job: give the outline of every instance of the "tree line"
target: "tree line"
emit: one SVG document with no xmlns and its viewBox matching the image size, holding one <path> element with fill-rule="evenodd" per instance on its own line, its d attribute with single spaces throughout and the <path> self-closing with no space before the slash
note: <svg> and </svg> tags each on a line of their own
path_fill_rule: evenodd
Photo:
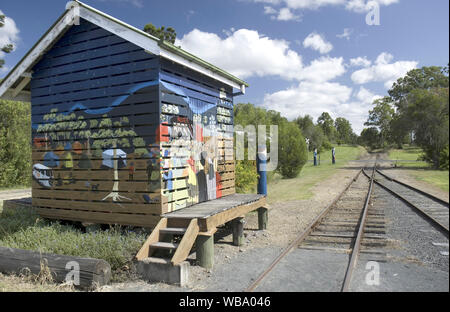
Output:
<svg viewBox="0 0 450 312">
<path fill-rule="evenodd" d="M 334 120 L 329 113 L 325 112 L 318 118 L 316 124 L 310 115 L 300 116 L 291 122 L 286 118 L 281 116 L 280 112 L 272 110 L 267 110 L 249 103 L 238 103 L 234 109 L 234 123 L 243 127 L 250 125 L 257 127 L 259 125 L 278 125 L 278 168 L 273 172 L 268 172 L 269 180 L 275 173 L 279 173 L 283 178 L 294 178 L 299 174 L 308 160 L 308 150 L 312 151 L 316 149 L 321 152 L 331 149 L 334 145 L 345 144 L 356 144 L 358 137 L 353 131 L 350 122 L 344 118 L 339 117 Z M 256 167 L 256 161 L 248 159 L 246 154 L 245 160 L 236 160 L 236 187 L 238 192 L 242 192 L 254 190 L 258 177 Z"/>
<path fill-rule="evenodd" d="M 369 116 L 360 137 L 360 143 L 372 149 L 394 147 L 401 149 L 404 144 L 414 144 L 422 148 L 423 152 L 422 159 L 431 164 L 434 169 L 449 169 L 449 68 L 447 64 L 447 67 L 434 66 L 411 70 L 403 77 L 397 80 L 388 91 L 388 95 L 374 101 L 373 107 L 369 112 Z"/>
</svg>

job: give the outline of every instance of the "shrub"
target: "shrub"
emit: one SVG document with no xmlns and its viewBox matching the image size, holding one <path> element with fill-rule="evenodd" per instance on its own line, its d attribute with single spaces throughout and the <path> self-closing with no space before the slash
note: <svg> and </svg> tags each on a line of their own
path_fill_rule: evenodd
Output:
<svg viewBox="0 0 450 312">
<path fill-rule="evenodd" d="M 296 124 L 289 122 L 284 122 L 279 127 L 279 157 L 278 170 L 284 178 L 295 178 L 300 172 L 307 161 L 307 148 L 305 140 L 300 130 Z"/>
<path fill-rule="evenodd" d="M 236 160 L 235 178 L 236 192 L 241 193 L 246 193 L 254 191 L 256 188 L 258 177 L 256 166 L 256 161 L 246 160 Z"/>
<path fill-rule="evenodd" d="M 31 117 L 30 104 L 28 103 L 0 100 L 0 187 L 7 187 L 19 185 L 31 185 Z"/>
<path fill-rule="evenodd" d="M 440 154 L 440 169 L 445 170 L 449 170 L 449 146 L 448 144 Z"/>
</svg>

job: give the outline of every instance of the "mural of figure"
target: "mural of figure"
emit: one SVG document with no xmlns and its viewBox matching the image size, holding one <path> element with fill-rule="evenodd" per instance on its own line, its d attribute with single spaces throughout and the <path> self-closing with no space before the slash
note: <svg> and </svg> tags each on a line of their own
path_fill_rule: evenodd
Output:
<svg viewBox="0 0 450 312">
<path fill-rule="evenodd" d="M 206 173 L 205 169 L 207 164 L 207 153 L 205 152 L 201 152 L 200 158 L 200 162 L 201 168 L 197 171 L 197 175 L 198 195 L 198 201 L 201 202 L 207 201 L 208 197 L 207 188 L 207 182 Z"/>
</svg>

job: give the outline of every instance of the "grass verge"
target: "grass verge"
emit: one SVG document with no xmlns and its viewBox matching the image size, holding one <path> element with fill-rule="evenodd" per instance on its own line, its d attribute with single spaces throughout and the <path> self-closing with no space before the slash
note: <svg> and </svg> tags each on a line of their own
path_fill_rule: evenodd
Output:
<svg viewBox="0 0 450 312">
<path fill-rule="evenodd" d="M 418 160 L 423 151 L 420 148 L 411 146 L 405 146 L 404 149 L 395 149 L 388 151 L 389 159 L 395 160 L 394 165 L 398 168 L 405 169 L 405 173 L 418 181 L 426 182 L 447 192 L 449 192 L 449 170 L 433 170 L 428 163 Z"/>
<path fill-rule="evenodd" d="M 2 211 L 0 218 L 0 246 L 38 251 L 45 253 L 61 254 L 65 255 L 103 259 L 110 263 L 113 275 L 112 276 L 112 281 L 121 281 L 128 277 L 130 272 L 132 259 L 144 242 L 149 233 L 141 229 L 137 229 L 125 227 L 111 227 L 106 230 L 99 230 L 85 233 L 80 229 L 70 224 L 64 224 L 43 219 L 38 216 L 35 211 L 29 208 L 18 208 Z"/>
<path fill-rule="evenodd" d="M 268 202 L 273 203 L 283 201 L 310 199 L 314 194 L 311 190 L 313 186 L 329 177 L 335 173 L 337 169 L 344 167 L 349 161 L 359 159 L 366 151 L 363 147 L 343 146 L 338 146 L 336 149 L 336 164 L 332 166 L 331 159 L 331 151 L 327 151 L 320 156 L 320 166 L 314 166 L 312 161 L 313 157 L 313 153 L 309 153 L 308 157 L 309 161 L 304 166 L 301 172 L 296 178 L 290 179 L 283 179 L 279 174 L 275 174 L 268 182 Z"/>
</svg>

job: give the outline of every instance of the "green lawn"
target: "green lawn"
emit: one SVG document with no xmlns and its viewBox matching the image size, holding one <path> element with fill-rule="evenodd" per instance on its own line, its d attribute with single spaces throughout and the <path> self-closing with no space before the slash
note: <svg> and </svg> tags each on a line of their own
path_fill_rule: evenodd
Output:
<svg viewBox="0 0 450 312">
<path fill-rule="evenodd" d="M 420 155 L 421 157 L 422 152 L 421 148 L 415 147 L 406 146 L 402 149 L 393 149 L 388 152 L 389 159 L 394 160 L 397 167 L 410 168 L 429 168 L 429 164 L 424 161 L 419 160 Z"/>
<path fill-rule="evenodd" d="M 407 146 L 403 149 L 394 149 L 389 151 L 389 159 L 396 160 L 395 164 L 398 168 L 402 168 L 406 169 L 405 173 L 416 179 L 416 180 L 426 182 L 440 188 L 441 189 L 448 192 L 449 190 L 449 171 L 439 170 L 435 170 L 431 169 L 430 165 L 426 162 L 417 160 L 422 153 L 421 148 Z"/>
<path fill-rule="evenodd" d="M 312 197 L 313 195 L 311 188 L 319 182 L 326 179 L 335 173 L 337 169 L 344 167 L 349 161 L 359 159 L 366 150 L 362 147 L 356 147 L 340 146 L 336 148 L 336 165 L 331 165 L 331 151 L 324 152 L 321 156 L 320 166 L 314 167 L 312 162 L 313 154 L 309 153 L 309 161 L 303 168 L 300 174 L 296 178 L 290 179 L 283 179 L 280 175 L 276 174 L 269 180 L 268 187 L 268 202 L 271 203 L 283 201 L 307 199 Z"/>
</svg>

